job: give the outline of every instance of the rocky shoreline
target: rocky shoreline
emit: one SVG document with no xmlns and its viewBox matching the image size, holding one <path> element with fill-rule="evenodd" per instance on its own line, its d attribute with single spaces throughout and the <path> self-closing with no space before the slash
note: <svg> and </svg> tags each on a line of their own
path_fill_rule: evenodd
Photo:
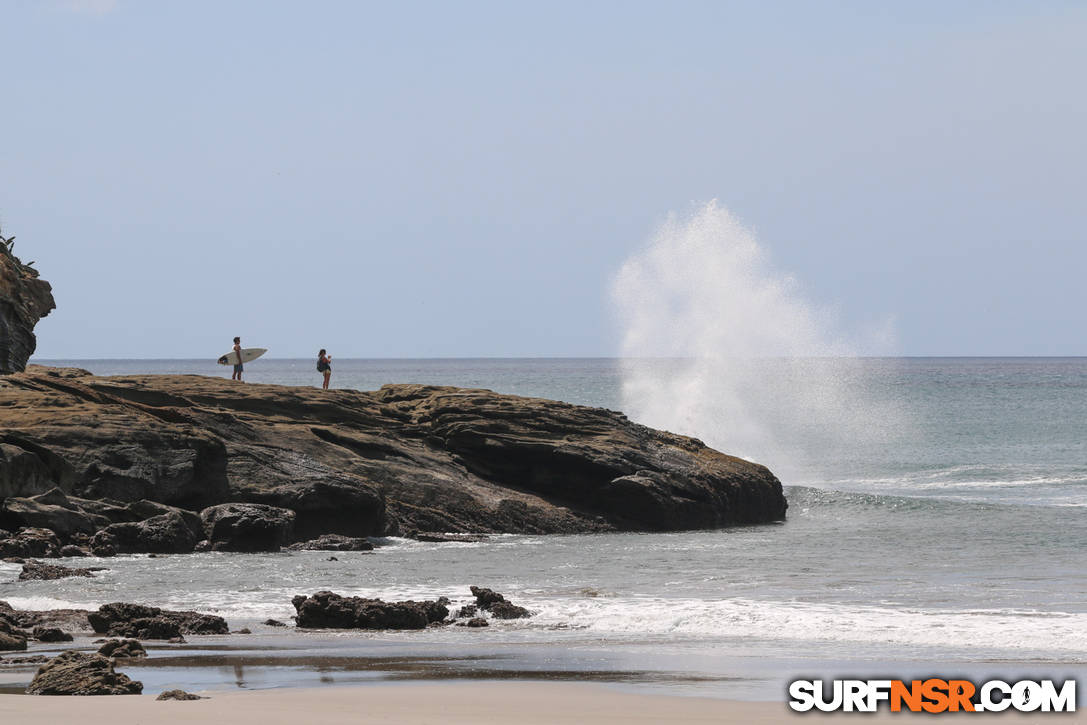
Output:
<svg viewBox="0 0 1087 725">
<path fill-rule="evenodd" d="M 715 451 L 697 440 L 640 426 L 613 411 L 478 390 L 418 385 L 387 385 L 374 392 L 243 384 L 201 376 L 99 377 L 75 368 L 24 367 L 34 347 L 33 325 L 54 307 L 49 285 L 11 254 L 5 242 L 0 267 L 0 371 L 0 407 L 0 558 L 23 565 L 18 582 L 73 578 L 93 579 L 102 568 L 63 566 L 38 559 L 202 552 L 370 551 L 378 537 L 404 536 L 427 542 L 476 542 L 494 534 L 543 534 L 706 529 L 782 520 L 787 508 L 780 481 L 764 467 Z M 17 610 L 0 600 L 0 651 L 0 666 L 41 664 L 25 692 L 40 695 L 141 694 L 144 685 L 115 670 L 116 664 L 148 656 L 141 639 L 182 644 L 187 636 L 236 634 L 220 616 L 115 601 L 95 609 Z M 453 625 L 481 630 L 495 621 L 530 617 L 533 613 L 487 587 L 470 587 L 475 602 L 451 611 L 451 599 L 393 602 L 321 591 L 292 598 L 297 629 L 415 630 Z M 52 657 L 25 653 L 29 643 L 68 643 L 74 635 L 106 635 L 96 652 L 70 648 Z M 158 699 L 200 699 L 173 689 Z M 267 627 L 288 626 L 270 618 Z"/>
<path fill-rule="evenodd" d="M 247 628 L 232 633 L 221 616 L 189 611 L 175 611 L 124 602 L 107 603 L 94 611 L 76 610 L 19 611 L 0 600 L 0 652 L 25 651 L 30 640 L 45 643 L 72 642 L 74 633 L 103 635 L 108 638 L 94 641 L 101 646 L 95 653 L 68 649 L 51 658 L 40 655 L 0 657 L 0 666 L 41 664 L 26 691 L 30 695 L 88 695 L 141 694 L 143 685 L 114 670 L 116 663 L 148 656 L 142 641 L 157 640 L 183 645 L 186 635 L 251 634 Z M 452 613 L 448 597 L 425 601 L 386 602 L 382 600 L 343 596 L 328 590 L 292 598 L 298 630 L 338 629 L 343 630 L 414 630 L 453 625 L 474 628 L 488 627 L 490 619 L 515 619 L 533 616 L 529 610 L 509 602 L 504 596 L 487 588 L 472 586 L 470 590 L 477 602 Z M 283 627 L 283 623 L 268 619 L 266 626 Z M 65 628 L 42 625 L 62 623 Z"/>
<path fill-rule="evenodd" d="M 699 441 L 642 426 L 613 411 L 478 390 L 416 385 L 387 385 L 374 392 L 244 384 L 201 376 L 97 377 L 80 369 L 30 367 L 26 372 L 0 377 L 0 557 L 34 558 L 125 553 L 185 553 L 193 551 L 277 551 L 283 548 L 365 550 L 367 537 L 397 535 L 433 540 L 449 535 L 524 534 L 703 529 L 781 520 L 787 507 L 780 482 L 765 467 L 715 451 Z"/>
</svg>

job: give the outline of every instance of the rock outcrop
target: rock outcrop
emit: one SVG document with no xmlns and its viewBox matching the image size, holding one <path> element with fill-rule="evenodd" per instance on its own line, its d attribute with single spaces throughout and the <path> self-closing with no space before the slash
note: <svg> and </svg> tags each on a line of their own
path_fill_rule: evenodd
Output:
<svg viewBox="0 0 1087 725">
<path fill-rule="evenodd" d="M 0 651 L 27 650 L 27 638 L 26 633 L 14 627 L 0 619 Z"/>
<path fill-rule="evenodd" d="M 118 602 L 104 605 L 95 612 L 90 612 L 87 616 L 90 624 L 96 633 L 114 637 L 140 639 L 170 639 L 185 634 L 228 634 L 227 622 L 222 617 L 189 611 L 173 611 L 136 604 Z"/>
<path fill-rule="evenodd" d="M 181 701 L 191 701 L 205 699 L 204 697 L 184 691 L 180 689 L 173 689 L 162 692 L 156 697 L 156 701 L 166 701 L 170 700 Z"/>
<path fill-rule="evenodd" d="M 515 605 L 510 602 L 501 594 L 487 588 L 471 586 L 470 591 L 476 598 L 476 605 L 479 609 L 490 612 L 493 617 L 499 619 L 514 619 L 531 617 L 531 613 L 526 608 Z"/>
<path fill-rule="evenodd" d="M 65 651 L 39 668 L 26 692 L 31 695 L 113 695 L 142 694 L 142 683 L 132 680 L 124 674 L 115 672 L 113 662 L 100 654 L 87 654 L 74 651 Z"/>
<path fill-rule="evenodd" d="M 102 644 L 97 653 L 112 658 L 140 658 L 147 657 L 147 651 L 138 640 L 132 639 L 112 639 Z"/>
<path fill-rule="evenodd" d="M 314 539 L 303 542 L 297 542 L 285 548 L 292 551 L 370 551 L 375 548 L 366 538 L 358 537 L 349 537 L 337 534 L 326 534 Z"/>
<path fill-rule="evenodd" d="M 322 591 L 310 596 L 298 595 L 291 600 L 297 612 L 296 620 L 298 628 L 375 629 L 422 629 L 433 623 L 441 622 L 450 614 L 443 600 L 418 602 L 414 601 L 391 602 L 357 597 L 344 597 L 329 591 Z"/>
<path fill-rule="evenodd" d="M 200 518 L 191 513 L 174 510 L 137 522 L 125 522 L 112 524 L 96 534 L 92 542 L 92 550 L 100 555 L 111 549 L 113 553 L 188 553 L 193 551 L 197 543 L 202 540 L 203 535 L 197 535 L 184 514 L 186 513 L 196 519 L 199 525 Z"/>
<path fill-rule="evenodd" d="M 61 544 L 56 534 L 47 529 L 31 527 L 24 527 L 12 535 L 0 538 L 0 558 L 57 557 L 61 549 Z"/>
<path fill-rule="evenodd" d="M 60 642 L 73 641 L 74 637 L 69 633 L 64 631 L 59 628 L 38 626 L 33 629 L 32 634 L 33 638 L 40 642 L 51 643 Z"/>
<path fill-rule="evenodd" d="M 28 580 L 52 580 L 70 577 L 93 577 L 95 571 L 101 571 L 103 567 L 76 568 L 47 564 L 34 560 L 25 563 L 19 575 L 18 579 L 23 581 Z"/>
<path fill-rule="evenodd" d="M 241 503 L 226 503 L 206 508 L 201 513 L 207 539 L 211 544 L 212 550 L 245 552 L 278 551 L 291 541 L 296 514 L 291 510 L 263 504 Z"/>
<path fill-rule="evenodd" d="M 40 278 L 38 272 L 29 264 L 24 264 L 13 253 L 14 236 L 10 240 L 0 235 L 0 375 L 22 371 L 36 348 L 36 338 L 33 331 L 36 323 L 56 307 L 50 284 Z"/>
<path fill-rule="evenodd" d="M 408 532 L 493 533 L 567 533 L 624 530 L 667 531 L 766 522 L 784 518 L 786 506 L 780 483 L 766 468 L 713 450 L 696 440 L 637 425 L 618 412 L 477 390 L 414 385 L 388 385 L 374 392 L 244 384 L 203 376 L 96 377 L 80 370 L 33 367 L 0 380 L 0 495 L 27 500 L 55 488 L 79 512 L 42 511 L 43 505 L 65 508 L 56 494 L 32 507 L 21 500 L 7 506 L 13 524 L 32 526 L 30 515 L 62 517 L 68 537 L 86 535 L 83 521 L 120 523 L 150 519 L 126 508 L 142 500 L 194 512 L 229 503 L 262 504 L 294 513 L 292 527 L 281 517 L 262 547 L 284 534 L 299 542 L 330 533 L 359 538 Z M 238 524 L 220 539 L 220 548 L 247 549 Z M 218 515 L 203 524 L 217 530 Z"/>
</svg>

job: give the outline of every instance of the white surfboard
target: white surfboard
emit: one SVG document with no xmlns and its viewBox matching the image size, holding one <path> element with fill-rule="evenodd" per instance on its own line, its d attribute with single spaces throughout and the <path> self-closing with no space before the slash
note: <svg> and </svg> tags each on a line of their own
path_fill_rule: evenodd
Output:
<svg viewBox="0 0 1087 725">
<path fill-rule="evenodd" d="M 258 358 L 268 351 L 264 348 L 243 348 L 241 351 L 241 363 L 247 363 Z M 221 365 L 231 365 L 238 364 L 238 356 L 233 350 L 218 358 L 217 362 Z"/>
</svg>

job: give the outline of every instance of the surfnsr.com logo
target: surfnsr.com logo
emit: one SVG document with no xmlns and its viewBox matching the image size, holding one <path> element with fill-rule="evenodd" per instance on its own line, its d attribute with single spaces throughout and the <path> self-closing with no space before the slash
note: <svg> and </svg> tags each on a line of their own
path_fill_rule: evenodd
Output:
<svg viewBox="0 0 1087 725">
<path fill-rule="evenodd" d="M 821 680 L 795 680 L 788 687 L 790 709 L 800 712 L 812 711 L 875 712 L 885 703 L 891 712 L 904 711 L 934 713 L 957 712 L 999 712 L 1011 709 L 1022 712 L 1074 712 L 1076 708 L 1076 680 L 1067 680 L 1058 685 L 1054 680 L 1023 680 L 1011 683 L 996 679 L 977 684 L 967 680 L 929 678 L 909 681 L 885 679 L 847 679 L 825 682 Z"/>
</svg>

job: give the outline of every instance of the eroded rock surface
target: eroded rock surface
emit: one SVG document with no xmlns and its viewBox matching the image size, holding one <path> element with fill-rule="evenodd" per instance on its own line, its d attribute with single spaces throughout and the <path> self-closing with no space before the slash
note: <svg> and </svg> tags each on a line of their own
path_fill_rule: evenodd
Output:
<svg viewBox="0 0 1087 725">
<path fill-rule="evenodd" d="M 36 626 L 32 631 L 33 638 L 40 642 L 52 643 L 57 642 L 73 641 L 73 636 L 69 633 L 55 627 L 50 627 Z"/>
<path fill-rule="evenodd" d="M 56 307 L 50 284 L 40 278 L 38 272 L 29 264 L 25 264 L 15 255 L 8 239 L 0 236 L 0 374 L 4 374 L 22 371 L 36 348 L 36 338 L 33 331 L 36 323 Z M 0 480 L 0 493 L 4 487 Z"/>
<path fill-rule="evenodd" d="M 55 557 L 59 555 L 61 544 L 56 534 L 47 529 L 24 527 L 13 534 L 0 540 L 0 557 L 7 558 L 48 557 Z"/>
<path fill-rule="evenodd" d="M 93 577 L 95 571 L 102 571 L 103 567 L 75 568 L 49 564 L 34 560 L 25 562 L 19 575 L 18 580 L 52 580 L 70 577 Z"/>
<path fill-rule="evenodd" d="M 162 692 L 156 697 L 156 701 L 166 701 L 170 700 L 181 701 L 191 701 L 205 699 L 204 697 L 184 691 L 180 689 L 174 689 Z"/>
<path fill-rule="evenodd" d="M 509 619 L 526 618 L 532 616 L 528 609 L 512 604 L 501 594 L 487 588 L 471 586 L 470 591 L 476 598 L 476 605 L 479 609 L 490 612 L 493 617 L 499 619 Z"/>
<path fill-rule="evenodd" d="M 27 372 L 0 378 L 0 491 L 23 500 L 56 488 L 78 511 L 41 510 L 46 506 L 66 507 L 58 498 L 10 507 L 12 521 L 24 527 L 37 514 L 61 517 L 70 536 L 85 536 L 85 524 L 145 522 L 150 516 L 125 510 L 141 499 L 194 512 L 228 503 L 262 504 L 293 512 L 292 540 L 304 541 L 328 534 L 361 537 L 413 532 L 474 533 L 567 533 L 622 530 L 666 531 L 774 521 L 785 517 L 786 504 L 780 483 L 766 468 L 710 449 L 697 440 L 643 427 L 612 411 L 477 390 L 415 385 L 388 385 L 375 392 L 245 384 L 203 376 L 143 376 L 97 377 L 80 370 L 30 367 Z M 20 544 L 0 543 L 0 556 L 44 556 Z M 219 540 L 220 549 L 248 539 L 237 525 Z M 277 523 L 266 544 L 288 529 Z"/>
<path fill-rule="evenodd" d="M 201 514 L 207 539 L 211 544 L 212 550 L 245 552 L 278 551 L 291 540 L 296 515 L 294 511 L 265 504 L 241 503 L 227 503 L 204 509 Z"/>
<path fill-rule="evenodd" d="M 98 653 L 104 656 L 114 658 L 136 658 L 147 657 L 147 651 L 138 640 L 132 639 L 111 639 L 103 644 L 99 649 Z"/>
<path fill-rule="evenodd" d="M 139 639 L 170 639 L 185 634 L 228 634 L 227 622 L 222 617 L 189 611 L 173 611 L 136 604 L 119 602 L 103 605 L 98 611 L 89 613 L 87 617 L 95 632 L 112 637 Z"/>
<path fill-rule="evenodd" d="M 124 674 L 115 672 L 113 662 L 102 655 L 81 653 L 76 651 L 65 651 L 38 669 L 36 674 L 26 691 L 29 695 L 111 695 L 140 694 L 142 690 L 142 683 L 132 680 Z"/>
<path fill-rule="evenodd" d="M 297 626 L 301 628 L 380 629 L 422 629 L 433 623 L 441 622 L 449 615 L 448 609 L 441 600 L 420 602 L 412 601 L 392 602 L 356 597 L 344 597 L 329 591 L 322 591 L 310 596 L 298 595 L 291 601 L 297 612 Z"/>
</svg>

